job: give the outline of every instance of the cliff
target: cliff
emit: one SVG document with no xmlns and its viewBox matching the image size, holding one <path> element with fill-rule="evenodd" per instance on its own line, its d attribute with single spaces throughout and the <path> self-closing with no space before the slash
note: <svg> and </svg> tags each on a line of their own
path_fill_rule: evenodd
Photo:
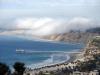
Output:
<svg viewBox="0 0 100 75">
<path fill-rule="evenodd" d="M 99 33 L 95 33 L 85 32 L 70 32 L 68 33 L 60 34 L 56 34 L 45 36 L 39 37 L 41 38 L 49 40 L 58 41 L 71 42 L 86 42 L 94 36 L 100 35 Z"/>
</svg>

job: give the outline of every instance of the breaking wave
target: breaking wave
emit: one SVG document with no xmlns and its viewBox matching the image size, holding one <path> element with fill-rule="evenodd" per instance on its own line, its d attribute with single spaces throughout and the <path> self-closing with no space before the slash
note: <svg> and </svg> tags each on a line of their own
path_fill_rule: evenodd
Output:
<svg viewBox="0 0 100 75">
<path fill-rule="evenodd" d="M 69 60 L 70 58 L 71 57 L 67 54 L 61 53 L 59 54 L 52 54 L 49 58 L 45 60 L 40 63 L 35 64 L 27 65 L 27 67 L 33 69 L 42 67 L 49 66 L 55 64 L 62 63 Z"/>
</svg>

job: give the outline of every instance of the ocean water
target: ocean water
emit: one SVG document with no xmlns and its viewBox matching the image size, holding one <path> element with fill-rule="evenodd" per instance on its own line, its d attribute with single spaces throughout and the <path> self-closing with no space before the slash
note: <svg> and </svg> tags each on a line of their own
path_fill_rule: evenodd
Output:
<svg viewBox="0 0 100 75">
<path fill-rule="evenodd" d="M 72 44 L 74 43 L 55 42 L 41 41 L 31 40 L 27 39 L 14 36 L 6 36 L 2 35 L 1 37 L 0 35 L 0 62 L 3 62 L 10 66 L 12 66 L 14 63 L 18 61 L 23 62 L 29 67 L 34 67 L 32 68 L 40 67 L 42 66 L 51 64 L 59 62 L 68 60 L 70 57 L 67 55 L 69 54 L 63 53 L 64 52 L 70 52 L 77 51 L 83 48 L 84 46 L 84 44 L 80 43 L 81 44 L 77 43 Z M 18 53 L 17 54 L 16 49 L 19 50 L 23 50 L 28 52 L 29 51 L 40 51 L 40 52 L 24 53 Z M 61 51 L 63 51 L 63 52 L 58 52 Z M 58 51 L 56 52 L 54 51 Z"/>
</svg>

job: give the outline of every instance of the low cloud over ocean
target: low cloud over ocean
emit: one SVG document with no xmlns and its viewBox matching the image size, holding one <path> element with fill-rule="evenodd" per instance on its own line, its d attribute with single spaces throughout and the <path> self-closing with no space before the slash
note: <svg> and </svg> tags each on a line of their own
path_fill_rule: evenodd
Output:
<svg viewBox="0 0 100 75">
<path fill-rule="evenodd" d="M 65 19 L 62 20 L 50 18 L 44 17 L 46 18 L 23 18 L 14 20 L 11 24 L 10 22 L 10 25 L 7 25 L 4 29 L 4 31 L 6 31 L 5 29 L 12 29 L 14 32 L 14 30 L 19 31 L 20 29 L 23 30 L 24 35 L 25 34 L 38 35 L 36 36 L 45 35 L 56 34 L 60 33 L 64 33 L 68 32 L 72 30 L 80 31 L 84 31 L 88 29 L 93 28 L 100 27 L 100 23 L 97 21 L 92 20 L 92 19 L 80 17 L 73 18 L 69 20 L 65 20 Z"/>
</svg>

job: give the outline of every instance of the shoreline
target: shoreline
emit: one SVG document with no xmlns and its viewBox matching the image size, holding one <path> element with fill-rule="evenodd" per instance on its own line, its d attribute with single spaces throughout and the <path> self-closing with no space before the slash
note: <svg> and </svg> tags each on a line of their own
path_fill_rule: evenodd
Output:
<svg viewBox="0 0 100 75">
<path fill-rule="evenodd" d="M 75 61 L 76 59 L 78 59 L 77 55 L 78 56 L 78 54 L 80 54 L 80 53 L 72 53 L 68 55 L 70 56 L 70 59 L 66 61 L 63 62 L 52 64 L 46 66 L 43 66 L 39 68 L 34 68 L 35 69 L 27 68 L 27 69 L 25 73 L 29 72 L 28 73 L 31 73 L 32 74 L 34 73 L 35 74 L 39 73 L 40 72 L 42 71 L 42 72 L 46 72 L 46 71 L 55 71 L 59 69 L 59 70 L 66 67 L 71 66 L 71 65 L 75 65 L 75 64 L 73 64 L 73 61 Z M 72 64 L 71 64 L 72 63 Z"/>
<path fill-rule="evenodd" d="M 51 57 L 43 61 L 40 63 L 40 62 L 36 64 L 32 64 L 27 66 L 28 68 L 35 69 L 35 68 L 41 68 L 41 67 L 50 66 L 52 65 L 60 64 L 68 61 L 68 60 L 70 60 L 70 56 L 69 53 L 66 54 L 64 53 L 65 55 L 64 55 L 64 58 L 66 56 L 66 60 L 62 60 L 62 61 L 60 61 L 58 60 L 58 61 L 54 61 L 54 60 L 52 60 L 53 58 L 52 58 L 52 55 L 50 56 Z M 50 62 L 47 61 L 52 60 L 52 62 L 51 61 Z M 36 66 L 36 67 L 32 67 L 32 66 Z M 38 65 L 37 67 L 36 65 Z"/>
<path fill-rule="evenodd" d="M 65 44 L 69 44 L 67 43 L 73 44 L 73 45 L 77 43 L 78 44 L 83 44 L 81 43 L 85 44 L 82 42 L 75 42 L 65 41 L 67 42 L 63 41 L 58 41 L 46 39 L 41 38 L 37 37 L 39 38 L 35 37 L 31 37 L 31 39 L 29 36 L 25 36 L 19 35 L 18 36 L 16 35 L 6 34 L 8 35 L 0 34 L 2 36 L 8 36 L 21 38 L 28 40 L 35 41 L 45 42 L 52 43 Z"/>
<path fill-rule="evenodd" d="M 67 63 L 75 60 L 78 53 L 79 55 L 80 53 L 82 50 L 83 49 L 77 49 L 70 52 L 62 51 L 57 51 L 54 53 L 59 52 L 62 56 L 62 54 L 66 54 L 64 55 L 68 58 L 66 60 L 62 61 L 57 60 L 59 61 L 57 62 L 44 62 L 47 61 L 49 59 L 51 59 L 52 55 L 50 56 L 51 57 L 43 61 L 36 64 L 26 65 L 26 67 L 32 69 L 33 71 L 36 67 L 38 69 L 42 67 L 50 66 L 58 64 Z M 30 52 L 24 51 L 25 53 L 29 53 L 29 54 L 34 52 L 38 53 L 36 52 L 42 52 L 40 51 L 31 51 L 33 52 L 29 51 Z M 51 51 L 49 52 L 53 52 L 55 51 Z M 18 53 L 20 53 L 19 51 Z M 47 52 L 47 51 L 46 50 L 46 52 Z M 22 53 L 23 53 L 23 52 L 22 51 Z M 37 67 L 37 65 L 38 65 L 38 66 Z M 35 66 L 35 67 L 34 68 L 34 66 Z"/>
</svg>

